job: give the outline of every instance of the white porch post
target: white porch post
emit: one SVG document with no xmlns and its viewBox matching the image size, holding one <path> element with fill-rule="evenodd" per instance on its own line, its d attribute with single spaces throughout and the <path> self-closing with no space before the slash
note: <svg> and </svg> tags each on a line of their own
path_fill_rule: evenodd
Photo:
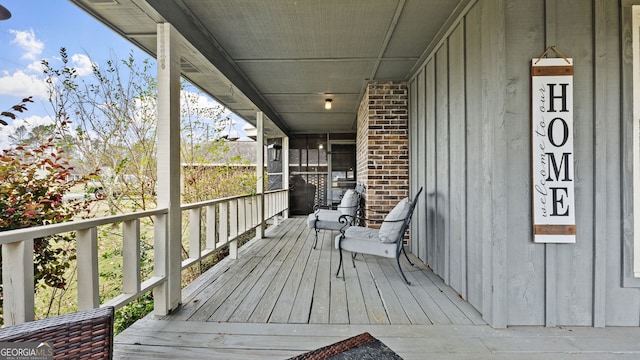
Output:
<svg viewBox="0 0 640 360">
<path fill-rule="evenodd" d="M 265 174 L 264 153 L 264 146 L 265 142 L 264 133 L 264 114 L 261 112 L 257 112 L 257 125 L 256 123 L 257 130 L 257 145 L 256 150 L 257 154 L 256 165 L 257 177 L 256 192 L 258 199 L 258 218 L 259 224 L 256 230 L 256 238 L 263 238 L 265 229 L 265 208 L 264 185 Z"/>
<path fill-rule="evenodd" d="M 178 48 L 181 37 L 172 25 L 167 23 L 157 24 L 158 36 L 157 52 L 158 80 L 158 144 L 157 148 L 158 208 L 168 207 L 167 228 L 167 239 L 164 243 L 164 249 L 156 249 L 156 256 L 166 256 L 165 274 L 167 281 L 154 293 L 155 309 L 155 315 L 164 315 L 177 308 L 181 301 L 181 225 L 180 194 L 180 63 Z"/>
<path fill-rule="evenodd" d="M 289 189 L 289 137 L 285 135 L 282 139 L 282 185 L 283 189 Z M 286 204 L 286 209 L 282 213 L 283 218 L 286 219 L 289 217 L 289 210 L 288 206 L 289 202 L 289 198 L 290 194 L 287 190 L 285 198 Z"/>
</svg>

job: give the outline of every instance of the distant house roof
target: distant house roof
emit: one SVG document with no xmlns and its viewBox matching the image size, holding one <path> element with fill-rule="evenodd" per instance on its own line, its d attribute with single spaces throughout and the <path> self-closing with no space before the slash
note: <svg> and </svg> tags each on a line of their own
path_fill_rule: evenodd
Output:
<svg viewBox="0 0 640 360">
<path fill-rule="evenodd" d="M 229 150 L 224 152 L 216 152 L 215 156 L 207 156 L 206 151 L 200 155 L 202 160 L 197 163 L 186 163 L 182 166 L 189 165 L 205 166 L 234 165 L 244 165 L 255 166 L 257 156 L 256 152 L 257 142 L 249 140 L 242 140 L 238 141 L 225 141 L 224 146 Z M 239 156 L 242 160 L 240 164 L 233 160 Z"/>
<path fill-rule="evenodd" d="M 229 151 L 225 153 L 224 162 L 231 162 L 231 159 L 239 155 L 244 161 L 248 161 L 250 164 L 255 165 L 257 156 L 256 152 L 257 142 L 253 141 L 229 141 L 224 144 L 229 148 Z"/>
</svg>

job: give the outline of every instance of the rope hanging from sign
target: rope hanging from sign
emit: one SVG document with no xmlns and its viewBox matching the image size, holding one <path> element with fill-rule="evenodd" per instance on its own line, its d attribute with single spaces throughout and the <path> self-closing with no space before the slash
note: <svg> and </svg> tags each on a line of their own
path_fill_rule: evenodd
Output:
<svg viewBox="0 0 640 360">
<path fill-rule="evenodd" d="M 554 52 L 565 60 L 566 63 L 570 65 L 572 63 L 568 60 L 569 59 L 563 55 L 554 45 L 551 46 L 547 47 L 541 56 L 540 55 L 535 63 L 536 64 L 538 64 L 539 61 L 546 56 L 549 51 L 553 50 Z"/>
</svg>

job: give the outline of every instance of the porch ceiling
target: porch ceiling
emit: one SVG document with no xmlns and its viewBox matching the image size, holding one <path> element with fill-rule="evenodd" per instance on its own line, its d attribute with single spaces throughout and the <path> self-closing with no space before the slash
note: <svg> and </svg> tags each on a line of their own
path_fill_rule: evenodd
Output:
<svg viewBox="0 0 640 360">
<path fill-rule="evenodd" d="M 256 112 L 259 108 L 286 133 L 335 132 L 353 132 L 360 99 L 368 81 L 405 80 L 435 45 L 438 34 L 471 0 L 174 0 L 69 0 L 153 56 L 156 52 L 156 23 L 170 22 L 194 47 L 186 46 L 182 52 L 182 75 L 248 121 L 255 124 Z M 332 98 L 333 110 L 324 110 L 325 98 Z"/>
</svg>

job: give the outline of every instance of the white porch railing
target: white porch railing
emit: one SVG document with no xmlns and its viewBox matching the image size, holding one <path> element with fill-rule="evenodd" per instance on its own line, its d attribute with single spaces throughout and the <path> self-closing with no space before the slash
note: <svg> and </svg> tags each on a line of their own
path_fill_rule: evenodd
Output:
<svg viewBox="0 0 640 360">
<path fill-rule="evenodd" d="M 189 257 L 181 262 L 183 270 L 198 263 L 210 255 L 217 249 L 225 245 L 229 244 L 229 256 L 233 259 L 237 259 L 237 239 L 249 231 L 255 229 L 268 219 L 272 218 L 288 208 L 287 190 L 277 190 L 264 193 L 264 208 L 262 207 L 263 197 L 259 195 L 249 195 L 237 196 L 201 202 L 181 206 L 182 211 L 189 211 Z M 202 225 L 202 219 L 203 209 L 206 216 L 204 229 Z M 202 237 L 204 233 L 205 247 L 202 250 Z M 261 209 L 265 210 L 262 217 Z"/>
<path fill-rule="evenodd" d="M 34 239 L 76 231 L 78 309 L 83 310 L 105 306 L 121 307 L 147 292 L 165 284 L 168 275 L 167 252 L 169 241 L 167 229 L 168 208 L 152 210 L 120 215 L 0 232 L 0 243 L 2 247 L 2 262 L 5 327 L 34 320 L 34 294 L 33 245 Z M 182 268 L 186 269 L 212 254 L 214 250 L 228 243 L 231 257 L 237 258 L 237 238 L 250 230 L 262 225 L 267 220 L 286 210 L 288 206 L 288 190 L 277 190 L 258 195 L 237 196 L 181 206 L 181 211 L 189 211 L 190 223 L 190 241 L 189 258 L 183 261 Z M 97 227 L 122 223 L 123 277 L 123 289 L 121 294 L 107 301 L 101 305 L 99 301 L 98 243 Z M 154 236 L 154 256 L 153 275 L 142 282 L 140 272 L 141 263 L 140 252 L 140 220 L 149 217 L 153 218 Z M 205 249 L 201 249 L 203 232 L 205 239 Z M 203 231 L 202 224 L 203 208 L 205 227 Z"/>
</svg>

